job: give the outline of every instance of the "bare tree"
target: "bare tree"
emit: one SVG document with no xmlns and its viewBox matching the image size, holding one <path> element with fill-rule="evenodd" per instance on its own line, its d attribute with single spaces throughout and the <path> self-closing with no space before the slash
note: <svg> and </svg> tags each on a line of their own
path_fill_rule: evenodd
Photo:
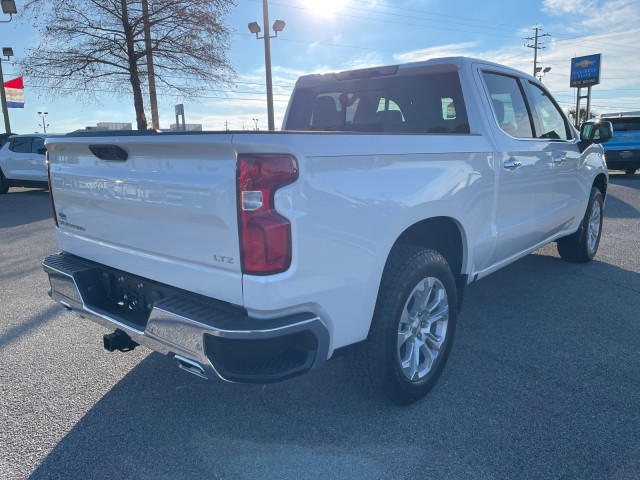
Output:
<svg viewBox="0 0 640 480">
<path fill-rule="evenodd" d="M 589 116 L 587 117 L 586 107 L 581 107 L 579 113 L 579 120 L 578 125 L 579 125 L 590 119 L 596 118 L 598 114 L 596 111 L 592 110 L 589 112 Z M 570 108 L 567 113 L 570 120 L 575 123 L 576 112 L 575 108 Z"/>
<path fill-rule="evenodd" d="M 28 0 L 22 12 L 34 20 L 34 26 L 42 25 L 39 45 L 28 51 L 27 57 L 18 62 L 21 73 L 35 85 L 46 87 L 50 97 L 70 95 L 92 100 L 105 91 L 133 97 L 138 130 L 146 129 L 145 96 L 150 65 L 158 91 L 187 96 L 196 94 L 204 85 L 228 85 L 234 73 L 227 56 L 229 48 L 229 32 L 224 22 L 227 14 L 234 4 L 231 0 Z M 145 40 L 145 27 L 150 35 Z"/>
</svg>

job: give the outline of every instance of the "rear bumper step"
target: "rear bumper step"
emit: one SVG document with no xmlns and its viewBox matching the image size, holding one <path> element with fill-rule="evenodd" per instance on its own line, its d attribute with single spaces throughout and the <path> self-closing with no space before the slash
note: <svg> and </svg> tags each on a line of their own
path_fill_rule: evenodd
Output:
<svg viewBox="0 0 640 480">
<path fill-rule="evenodd" d="M 319 317 L 312 313 L 302 313 L 268 320 L 251 318 L 242 308 L 189 293 L 67 254 L 49 255 L 42 264 L 50 280 L 50 296 L 80 317 L 89 319 L 109 329 L 122 331 L 135 343 L 173 357 L 182 369 L 206 378 L 216 375 L 227 381 L 254 383 L 275 382 L 306 373 L 323 365 L 327 358 L 329 346 L 329 333 Z"/>
</svg>

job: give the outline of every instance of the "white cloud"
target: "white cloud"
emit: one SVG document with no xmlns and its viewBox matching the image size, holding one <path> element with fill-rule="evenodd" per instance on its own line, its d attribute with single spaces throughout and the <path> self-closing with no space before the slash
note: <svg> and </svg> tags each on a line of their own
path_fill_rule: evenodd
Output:
<svg viewBox="0 0 640 480">
<path fill-rule="evenodd" d="M 543 0 L 543 12 L 551 16 L 561 16 L 569 14 L 582 14 L 586 11 L 592 10 L 594 7 L 595 1 L 581 0 Z"/>
</svg>

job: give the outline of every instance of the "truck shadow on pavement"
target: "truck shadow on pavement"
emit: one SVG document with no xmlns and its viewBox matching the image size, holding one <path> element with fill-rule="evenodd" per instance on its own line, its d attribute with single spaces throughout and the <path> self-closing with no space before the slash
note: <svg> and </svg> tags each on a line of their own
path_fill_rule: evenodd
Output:
<svg viewBox="0 0 640 480">
<path fill-rule="evenodd" d="M 546 248 L 468 287 L 452 353 L 440 382 L 425 399 L 409 407 L 395 407 L 370 397 L 367 392 L 356 385 L 348 366 L 349 356 L 334 359 L 318 372 L 282 383 L 263 386 L 229 384 L 216 381 L 206 382 L 179 370 L 165 357 L 152 353 L 115 385 L 66 435 L 33 473 L 31 479 L 110 478 L 293 478 L 396 478 L 636 478 L 640 471 L 640 414 L 637 407 L 640 339 L 637 322 L 640 305 L 640 275 L 596 260 L 587 265 L 565 264 Z"/>
<path fill-rule="evenodd" d="M 640 211 L 632 204 L 616 196 L 609 194 L 606 199 L 605 212 L 605 218 L 621 218 L 628 219 L 640 217 Z M 629 176 L 622 174 L 623 175 L 610 174 L 610 183 L 634 190 L 640 190 L 640 175 Z"/>
<path fill-rule="evenodd" d="M 609 171 L 610 178 L 610 182 L 614 182 L 618 184 L 624 184 L 630 186 L 631 188 L 635 188 L 640 189 L 640 169 L 636 174 L 632 175 L 628 175 L 623 173 Z"/>
</svg>

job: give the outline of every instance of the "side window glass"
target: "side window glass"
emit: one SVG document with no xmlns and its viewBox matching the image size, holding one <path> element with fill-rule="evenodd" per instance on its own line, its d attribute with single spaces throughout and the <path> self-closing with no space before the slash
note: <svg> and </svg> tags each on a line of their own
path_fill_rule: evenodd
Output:
<svg viewBox="0 0 640 480">
<path fill-rule="evenodd" d="M 565 119 L 561 112 L 548 93 L 542 89 L 537 85 L 530 82 L 535 113 L 537 115 L 542 131 L 538 134 L 538 138 L 562 140 L 568 140 L 570 137 Z"/>
<path fill-rule="evenodd" d="M 17 137 L 13 139 L 12 138 L 10 150 L 17 153 L 31 153 L 32 137 Z"/>
<path fill-rule="evenodd" d="M 496 120 L 501 129 L 512 137 L 521 138 L 533 138 L 533 131 L 530 118 L 524 98 L 517 79 L 514 77 L 486 72 L 483 75 L 490 94 L 493 105 Z"/>
<path fill-rule="evenodd" d="M 42 138 L 38 137 L 34 137 L 33 140 L 31 152 L 34 153 L 38 153 L 38 149 L 45 148 L 45 144 L 44 146 L 45 140 Z"/>
<path fill-rule="evenodd" d="M 455 103 L 453 99 L 449 97 L 441 98 L 442 112 L 442 118 L 445 120 L 456 120 L 456 114 Z"/>
</svg>

